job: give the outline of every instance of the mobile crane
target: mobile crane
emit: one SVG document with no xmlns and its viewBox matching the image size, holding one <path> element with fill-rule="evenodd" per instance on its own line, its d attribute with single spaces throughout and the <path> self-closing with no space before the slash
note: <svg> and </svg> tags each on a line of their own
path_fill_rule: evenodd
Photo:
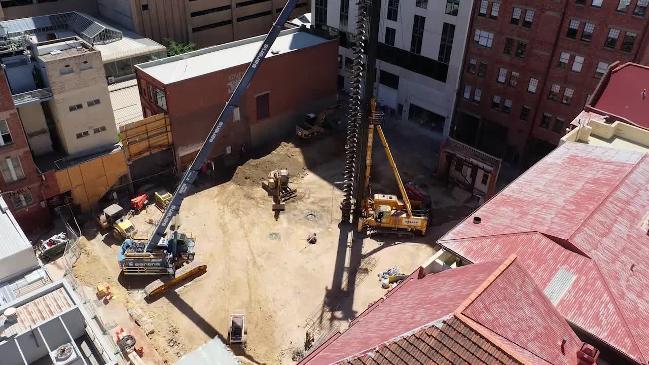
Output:
<svg viewBox="0 0 649 365">
<path fill-rule="evenodd" d="M 191 265 L 183 266 L 192 262 L 195 256 L 195 244 L 194 239 L 183 233 L 179 232 L 178 227 L 170 227 L 172 221 L 176 216 L 185 197 L 189 194 L 191 186 L 208 157 L 219 135 L 223 130 L 226 123 L 230 122 L 235 109 L 239 104 L 243 95 L 249 86 L 254 76 L 295 7 L 297 0 L 288 0 L 278 17 L 267 34 L 260 47 L 209 133 L 193 161 L 182 177 L 160 220 L 157 224 L 148 242 L 139 242 L 129 239 L 125 240 L 118 256 L 119 265 L 125 275 L 171 275 L 178 279 L 206 270 L 205 266 L 190 268 Z M 151 293 L 160 293 L 165 287 L 159 285 L 146 290 Z M 182 266 L 183 272 L 178 271 Z M 171 285 L 169 281 L 164 285 Z"/>
</svg>

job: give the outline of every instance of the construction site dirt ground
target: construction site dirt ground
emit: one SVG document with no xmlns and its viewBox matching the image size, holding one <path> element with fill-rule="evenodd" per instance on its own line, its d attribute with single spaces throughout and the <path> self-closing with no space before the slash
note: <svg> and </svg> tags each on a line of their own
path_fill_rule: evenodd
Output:
<svg viewBox="0 0 649 365">
<path fill-rule="evenodd" d="M 116 309 L 102 311 L 108 316 L 113 312 L 123 313 L 126 308 L 137 308 L 149 319 L 155 331 L 146 338 L 142 330 L 139 340 L 156 350 L 158 354 L 145 353 L 144 360 L 149 363 L 173 363 L 181 356 L 214 337 L 227 340 L 230 314 L 245 313 L 248 339 L 246 348 L 232 348 L 244 363 L 289 364 L 294 354 L 303 350 L 307 330 L 318 340 L 346 324 L 387 292 L 381 288 L 377 274 L 395 266 L 408 275 L 434 254 L 434 241 L 473 209 L 464 203 L 467 195 L 455 192 L 433 178 L 433 169 L 437 163 L 439 141 L 430 130 L 409 122 L 386 122 L 385 128 L 404 181 L 415 181 L 431 194 L 433 202 L 433 219 L 428 235 L 401 242 L 390 239 L 367 239 L 352 244 L 344 228 L 339 228 L 344 132 L 301 143 L 284 142 L 262 157 L 249 160 L 225 176 L 200 178 L 194 193 L 185 199 L 180 212 L 181 230 L 196 238 L 196 261 L 209 265 L 206 274 L 150 303 L 145 302 L 142 288 L 155 278 L 122 277 L 116 260 L 120 244 L 90 221 L 84 228 L 83 253 L 74 266 L 74 274 L 78 281 L 92 289 L 99 283 L 111 284 L 115 297 L 111 303 Z M 291 175 L 291 187 L 297 189 L 297 196 L 286 204 L 286 209 L 276 220 L 271 209 L 272 200 L 260 186 L 270 171 L 287 167 Z M 375 147 L 376 164 L 372 177 L 374 191 L 397 193 L 396 185 L 382 148 L 378 143 Z M 161 212 L 150 204 L 147 209 L 132 218 L 140 237 L 147 237 L 154 226 L 146 221 L 159 219 Z M 311 233 L 317 233 L 317 244 L 308 244 L 306 238 Z"/>
</svg>

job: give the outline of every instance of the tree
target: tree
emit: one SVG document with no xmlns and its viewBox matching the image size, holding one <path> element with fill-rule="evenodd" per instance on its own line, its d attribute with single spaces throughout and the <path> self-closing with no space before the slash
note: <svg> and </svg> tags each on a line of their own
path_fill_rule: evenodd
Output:
<svg viewBox="0 0 649 365">
<path fill-rule="evenodd" d="M 174 40 L 166 39 L 167 47 L 167 56 L 173 56 L 182 54 L 196 50 L 195 49 L 195 45 L 191 43 L 178 42 Z"/>
</svg>

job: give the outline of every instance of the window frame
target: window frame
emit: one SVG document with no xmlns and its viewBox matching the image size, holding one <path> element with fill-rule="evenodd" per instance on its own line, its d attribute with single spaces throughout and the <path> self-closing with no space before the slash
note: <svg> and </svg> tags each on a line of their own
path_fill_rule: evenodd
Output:
<svg viewBox="0 0 649 365">
<path fill-rule="evenodd" d="M 1 119 L 0 120 L 0 147 L 10 145 L 14 143 L 13 141 L 13 137 L 7 120 Z M 8 136 L 8 142 L 6 139 L 5 141 L 5 136 Z M 2 126 L 4 122 L 4 132 Z"/>
</svg>

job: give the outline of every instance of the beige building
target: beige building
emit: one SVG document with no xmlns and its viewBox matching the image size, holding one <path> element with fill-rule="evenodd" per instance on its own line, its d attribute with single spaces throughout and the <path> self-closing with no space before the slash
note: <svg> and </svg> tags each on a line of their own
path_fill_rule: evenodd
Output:
<svg viewBox="0 0 649 365">
<path fill-rule="evenodd" d="M 48 14 L 52 14 L 73 11 L 79 11 L 93 14 L 97 14 L 97 2 L 93 0 L 57 0 L 53 1 L 49 0 L 0 0 L 0 20 L 5 20 L 22 18 Z"/>
<path fill-rule="evenodd" d="M 608 122 L 607 117 L 593 112 L 582 111 L 571 124 L 570 130 L 560 141 L 559 145 L 569 142 L 575 142 L 598 146 L 605 146 L 617 149 L 644 152 L 649 152 L 649 130 L 637 127 L 620 121 Z"/>
<path fill-rule="evenodd" d="M 100 15 L 123 27 L 128 28 L 164 44 L 167 39 L 194 43 L 198 47 L 205 47 L 229 42 L 258 35 L 267 32 L 275 19 L 285 4 L 286 0 L 139 0 L 97 0 Z M 293 17 L 309 12 L 310 7 L 309 0 L 298 0 Z"/>
<path fill-rule="evenodd" d="M 75 155 L 103 149 L 115 144 L 117 140 L 117 133 L 102 60 L 101 53 L 79 38 L 74 37 L 48 42 L 39 43 L 33 47 L 33 52 L 45 81 L 45 86 L 51 91 L 52 97 L 48 104 L 61 146 L 67 155 Z"/>
</svg>

